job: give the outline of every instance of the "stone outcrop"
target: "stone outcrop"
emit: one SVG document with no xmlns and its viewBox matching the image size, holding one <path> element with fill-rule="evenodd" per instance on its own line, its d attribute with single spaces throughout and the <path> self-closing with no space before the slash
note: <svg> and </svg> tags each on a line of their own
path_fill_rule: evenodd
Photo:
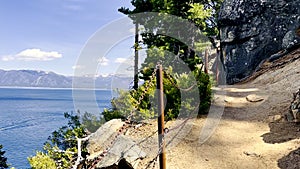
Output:
<svg viewBox="0 0 300 169">
<path fill-rule="evenodd" d="M 300 24 L 300 0 L 231 0 L 225 0 L 221 8 L 219 18 L 219 25 L 221 29 L 220 36 L 224 63 L 227 75 L 226 79 L 228 84 L 232 84 L 238 82 L 243 78 L 251 74 L 259 64 L 263 60 L 278 52 L 287 48 L 290 48 L 300 42 L 300 37 L 297 36 Z"/>
<path fill-rule="evenodd" d="M 136 143 L 125 135 L 119 135 L 115 141 L 115 136 L 118 135 L 118 131 L 125 123 L 119 119 L 115 119 L 105 123 L 104 125 L 99 128 L 96 132 L 92 134 L 88 141 L 87 149 L 90 155 L 87 160 L 92 161 L 100 155 L 107 147 L 110 148 L 108 152 L 96 165 L 96 169 L 107 169 L 128 168 L 132 169 L 137 168 L 140 159 L 145 158 L 146 154 L 136 145 Z M 114 142 L 112 146 L 109 143 Z"/>
</svg>

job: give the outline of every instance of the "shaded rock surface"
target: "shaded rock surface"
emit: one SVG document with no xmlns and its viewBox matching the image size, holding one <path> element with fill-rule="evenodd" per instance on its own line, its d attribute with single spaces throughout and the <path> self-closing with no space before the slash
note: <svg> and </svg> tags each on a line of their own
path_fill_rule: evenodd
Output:
<svg viewBox="0 0 300 169">
<path fill-rule="evenodd" d="M 221 28 L 221 32 L 220 35 L 223 54 L 223 58 L 226 69 L 227 77 L 226 77 L 228 85 L 238 82 L 243 78 L 251 74 L 259 64 L 263 60 L 284 49 L 289 48 L 299 43 L 300 39 L 297 35 L 297 30 L 299 30 L 300 20 L 300 0 L 253 0 L 249 1 L 241 0 L 225 0 L 221 8 L 219 19 L 219 24 Z"/>
<path fill-rule="evenodd" d="M 146 154 L 138 147 L 134 141 L 125 135 L 119 135 L 115 141 L 115 136 L 118 135 L 118 131 L 125 123 L 119 119 L 115 119 L 106 123 L 102 126 L 89 138 L 87 148 L 90 155 L 88 158 L 90 160 L 97 158 L 106 148 L 110 148 L 107 154 L 96 164 L 96 168 L 99 169 L 130 168 L 137 168 L 140 159 L 145 158 Z M 109 144 L 113 141 L 113 145 Z"/>
</svg>

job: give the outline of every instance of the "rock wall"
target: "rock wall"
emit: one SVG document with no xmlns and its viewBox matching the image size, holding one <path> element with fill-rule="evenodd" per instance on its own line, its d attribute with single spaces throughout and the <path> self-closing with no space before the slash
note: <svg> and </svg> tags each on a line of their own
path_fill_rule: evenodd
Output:
<svg viewBox="0 0 300 169">
<path fill-rule="evenodd" d="M 225 0 L 222 5 L 219 17 L 220 35 L 224 63 L 226 71 L 226 79 L 228 84 L 232 84 L 238 82 L 243 78 L 246 77 L 252 73 L 261 61 L 282 50 L 299 43 L 300 39 L 296 34 L 296 32 L 299 28 L 300 24 L 300 0 Z"/>
</svg>

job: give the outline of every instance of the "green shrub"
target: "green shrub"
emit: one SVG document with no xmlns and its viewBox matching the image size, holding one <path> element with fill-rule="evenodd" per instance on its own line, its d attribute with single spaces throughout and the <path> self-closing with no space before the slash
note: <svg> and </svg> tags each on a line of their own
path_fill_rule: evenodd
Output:
<svg viewBox="0 0 300 169">
<path fill-rule="evenodd" d="M 165 119 L 170 120 L 178 117 L 179 113 L 185 113 L 187 115 L 181 114 L 181 117 L 188 116 L 198 108 L 198 115 L 204 114 L 208 113 L 211 101 L 211 82 L 209 76 L 198 69 L 193 69 L 195 70 L 188 73 L 172 73 L 172 67 L 169 67 L 167 71 L 164 72 L 164 76 L 163 80 L 166 105 L 165 106 Z M 106 121 L 116 118 L 120 118 L 124 119 L 130 115 L 132 111 L 134 112 L 134 120 L 148 119 L 157 117 L 157 98 L 155 93 L 156 87 L 156 80 L 154 79 L 152 84 L 148 89 L 147 87 L 150 83 L 149 79 L 154 69 L 146 68 L 142 70 L 143 72 L 145 83 L 136 90 L 128 91 L 119 91 L 119 97 L 112 99 L 111 103 L 112 109 L 104 109 L 103 115 Z M 139 105 L 137 100 L 143 95 L 144 97 L 140 103 Z M 181 90 L 191 88 L 187 91 L 182 92 Z M 133 111 L 136 107 L 136 111 Z"/>
<path fill-rule="evenodd" d="M 42 152 L 37 151 L 35 156 L 31 157 L 28 158 L 28 160 L 32 169 L 56 169 L 57 167 L 55 161 L 48 155 Z"/>
<path fill-rule="evenodd" d="M 151 109 L 149 109 L 150 105 L 149 99 L 154 97 L 154 93 L 153 86 L 149 87 L 149 88 L 148 92 L 145 92 L 145 86 L 149 86 L 148 82 L 146 82 L 142 87 L 141 85 L 137 91 L 134 90 L 130 91 L 121 91 L 123 90 L 118 91 L 120 95 L 116 98 L 111 99 L 111 108 L 109 109 L 105 109 L 103 112 L 103 117 L 104 117 L 106 121 L 117 118 L 125 119 L 133 113 L 132 119 L 136 120 L 140 120 L 144 119 L 153 118 L 154 116 L 154 111 Z M 141 100 L 140 104 L 138 104 L 138 100 L 143 94 L 145 98 Z"/>
<path fill-rule="evenodd" d="M 87 136 L 85 128 L 81 124 L 79 116 L 72 113 L 64 113 L 64 117 L 68 120 L 68 124 L 59 128 L 59 129 L 53 132 L 51 136 L 49 136 L 48 141 L 45 142 L 44 147 L 44 152 L 37 152 L 35 156 L 28 158 L 29 161 L 32 168 L 39 167 L 49 166 L 50 167 L 65 169 L 66 168 L 70 168 L 74 163 L 77 158 L 77 138 L 83 138 Z M 83 154 L 87 154 L 86 145 L 87 144 L 83 144 L 82 151 Z M 53 162 L 54 162 L 56 167 L 54 167 Z"/>
<path fill-rule="evenodd" d="M 105 121 L 103 117 L 101 116 L 97 117 L 97 116 L 91 113 L 85 112 L 81 118 L 82 127 L 86 129 L 90 132 L 94 133 L 101 125 L 105 123 Z"/>
</svg>

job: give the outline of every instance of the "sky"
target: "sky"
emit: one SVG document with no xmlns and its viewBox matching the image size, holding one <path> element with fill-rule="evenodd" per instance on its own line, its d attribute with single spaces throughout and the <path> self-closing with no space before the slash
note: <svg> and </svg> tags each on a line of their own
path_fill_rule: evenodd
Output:
<svg viewBox="0 0 300 169">
<path fill-rule="evenodd" d="M 74 71 L 80 69 L 78 62 L 86 46 L 95 34 L 114 21 L 126 17 L 116 10 L 121 7 L 132 7 L 129 0 L 29 0 L 0 0 L 0 69 L 9 70 L 19 70 L 23 69 L 52 71 L 59 74 L 68 75 L 74 75 Z M 111 49 L 97 60 L 97 70 L 99 74 L 104 75 L 117 73 L 126 61 L 132 62 L 134 53 L 132 48 L 134 32 L 131 29 L 132 37 L 123 38 L 112 46 Z"/>
</svg>

